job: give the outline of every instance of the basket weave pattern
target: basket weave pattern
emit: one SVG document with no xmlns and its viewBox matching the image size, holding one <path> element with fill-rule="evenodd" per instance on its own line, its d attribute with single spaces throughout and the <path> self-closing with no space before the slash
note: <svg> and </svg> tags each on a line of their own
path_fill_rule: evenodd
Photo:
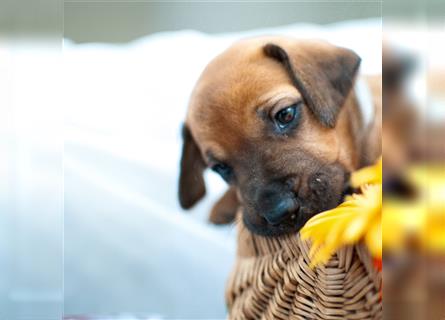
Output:
<svg viewBox="0 0 445 320">
<path fill-rule="evenodd" d="M 226 298 L 229 310 L 229 319 L 272 319 L 382 319 L 382 305 L 380 293 L 381 285 L 381 273 L 374 268 L 371 258 L 366 248 L 362 245 L 344 247 L 335 254 L 326 265 L 316 267 L 312 269 L 309 266 L 309 243 L 300 239 L 298 235 L 293 235 L 276 238 L 269 238 L 253 235 L 239 222 L 238 249 L 238 258 L 229 280 L 226 292 Z"/>
</svg>

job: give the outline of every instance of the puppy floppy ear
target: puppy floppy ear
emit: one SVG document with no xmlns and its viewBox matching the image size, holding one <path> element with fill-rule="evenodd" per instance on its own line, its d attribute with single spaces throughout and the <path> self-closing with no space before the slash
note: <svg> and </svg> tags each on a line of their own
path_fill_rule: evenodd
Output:
<svg viewBox="0 0 445 320">
<path fill-rule="evenodd" d="M 331 45 L 317 43 L 315 44 L 295 46 L 289 45 L 284 48 L 275 44 L 266 44 L 263 49 L 266 55 L 282 63 L 289 74 L 294 84 L 301 93 L 307 105 L 311 111 L 324 126 L 331 128 L 335 126 L 338 114 L 352 88 L 361 60 L 358 55 L 348 49 L 337 47 Z"/>
<path fill-rule="evenodd" d="M 237 195 L 237 191 L 234 187 L 230 187 L 226 192 L 215 204 L 212 209 L 209 217 L 209 221 L 214 224 L 220 225 L 232 223 L 235 219 L 237 211 L 240 205 Z"/>
<path fill-rule="evenodd" d="M 180 162 L 179 193 L 179 201 L 182 208 L 189 209 L 204 196 L 206 192 L 204 179 L 203 176 L 203 172 L 206 167 L 204 160 L 202 158 L 200 151 L 193 138 L 190 131 L 185 124 L 183 127 L 183 143 L 182 154 Z"/>
</svg>

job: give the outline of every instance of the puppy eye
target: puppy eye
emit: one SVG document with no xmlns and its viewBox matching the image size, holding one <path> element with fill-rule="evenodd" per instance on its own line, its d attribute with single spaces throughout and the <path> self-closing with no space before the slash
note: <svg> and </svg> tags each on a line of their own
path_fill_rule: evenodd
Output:
<svg viewBox="0 0 445 320">
<path fill-rule="evenodd" d="M 293 105 L 282 109 L 277 112 L 274 117 L 277 124 L 281 129 L 285 128 L 295 120 L 297 115 L 297 105 Z"/>
<path fill-rule="evenodd" d="M 217 163 L 211 167 L 212 170 L 220 175 L 225 181 L 229 183 L 232 179 L 233 175 L 233 171 L 231 167 L 226 164 L 222 163 Z"/>
</svg>

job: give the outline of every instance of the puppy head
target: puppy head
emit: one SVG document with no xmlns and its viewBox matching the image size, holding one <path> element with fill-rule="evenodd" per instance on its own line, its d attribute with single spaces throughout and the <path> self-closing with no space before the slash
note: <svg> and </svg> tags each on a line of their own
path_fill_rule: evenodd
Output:
<svg viewBox="0 0 445 320">
<path fill-rule="evenodd" d="M 243 208 L 243 221 L 252 232 L 264 235 L 276 235 L 298 231 L 312 215 L 336 206 L 341 202 L 349 172 L 357 166 L 358 157 L 353 136 L 354 126 L 360 121 L 358 117 L 353 122 L 354 112 L 343 107 L 350 93 L 360 61 L 359 57 L 351 51 L 321 42 L 299 41 L 283 38 L 241 40 L 207 65 L 192 94 L 184 132 L 184 140 L 179 193 L 181 205 L 185 208 L 190 207 L 204 195 L 205 189 L 202 177 L 203 170 L 208 167 L 218 173 L 229 184 L 236 189 Z"/>
</svg>

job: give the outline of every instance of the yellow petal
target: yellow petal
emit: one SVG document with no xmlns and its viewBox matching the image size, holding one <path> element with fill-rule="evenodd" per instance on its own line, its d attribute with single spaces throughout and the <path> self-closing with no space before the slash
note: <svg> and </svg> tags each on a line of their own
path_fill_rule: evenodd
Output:
<svg viewBox="0 0 445 320">
<path fill-rule="evenodd" d="M 356 242 L 363 237 L 365 231 L 368 226 L 369 219 L 363 214 L 358 214 L 355 218 L 345 229 L 343 235 L 343 239 L 344 243 L 349 244 L 355 243 Z"/>
<path fill-rule="evenodd" d="M 377 220 L 370 226 L 370 227 L 365 237 L 365 242 L 370 251 L 372 256 L 375 258 L 382 258 L 382 226 L 381 221 Z"/>
<path fill-rule="evenodd" d="M 375 184 L 382 183 L 382 158 L 380 158 L 377 163 L 377 164 L 363 168 L 351 174 L 351 185 L 356 188 L 362 185 L 367 184 Z"/>
</svg>

